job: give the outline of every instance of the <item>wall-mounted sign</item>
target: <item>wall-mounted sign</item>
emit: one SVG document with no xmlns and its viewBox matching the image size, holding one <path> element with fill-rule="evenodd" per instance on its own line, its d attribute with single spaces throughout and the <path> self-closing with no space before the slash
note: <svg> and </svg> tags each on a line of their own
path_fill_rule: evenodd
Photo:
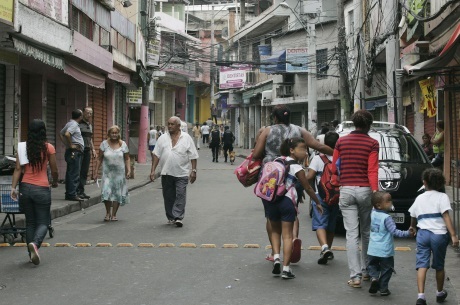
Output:
<svg viewBox="0 0 460 305">
<path fill-rule="evenodd" d="M 243 88 L 246 82 L 246 72 L 253 68 L 249 65 L 239 65 L 235 67 L 221 67 L 219 75 L 219 89 Z"/>
<path fill-rule="evenodd" d="M 0 22 L 6 23 L 12 25 L 13 23 L 13 14 L 14 0 L 0 0 Z"/>
<path fill-rule="evenodd" d="M 131 104 L 142 104 L 142 87 L 136 90 L 128 90 L 127 94 L 128 98 L 128 103 Z"/>
<path fill-rule="evenodd" d="M 49 52 L 40 49 L 22 41 L 15 38 L 13 38 L 14 48 L 18 51 L 23 54 L 34 58 L 42 62 L 51 66 L 59 69 L 64 70 L 64 63 L 63 59 Z"/>
</svg>

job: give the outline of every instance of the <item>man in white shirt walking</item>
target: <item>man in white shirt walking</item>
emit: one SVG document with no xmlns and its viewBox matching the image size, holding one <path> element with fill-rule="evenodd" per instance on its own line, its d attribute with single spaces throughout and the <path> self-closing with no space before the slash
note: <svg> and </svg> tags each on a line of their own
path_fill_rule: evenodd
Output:
<svg viewBox="0 0 460 305">
<path fill-rule="evenodd" d="M 153 151 L 152 167 L 150 177 L 152 183 L 155 179 L 155 170 L 160 163 L 161 171 L 161 179 L 166 216 L 168 219 L 168 224 L 174 224 L 178 227 L 182 228 L 186 202 L 186 188 L 189 181 L 193 184 L 195 182 L 197 173 L 197 165 L 198 153 L 191 137 L 188 133 L 182 132 L 180 128 L 181 122 L 180 118 L 173 116 L 168 121 L 168 132 L 159 138 Z M 190 171 L 190 162 L 192 168 Z"/>
</svg>

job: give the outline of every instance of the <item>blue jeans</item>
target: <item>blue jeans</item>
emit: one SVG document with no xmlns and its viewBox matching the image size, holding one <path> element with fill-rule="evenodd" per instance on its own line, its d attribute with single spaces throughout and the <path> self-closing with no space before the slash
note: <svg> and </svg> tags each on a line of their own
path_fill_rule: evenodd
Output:
<svg viewBox="0 0 460 305">
<path fill-rule="evenodd" d="M 70 198 L 77 196 L 77 189 L 80 183 L 80 171 L 82 159 L 82 152 L 80 151 L 70 149 L 66 149 L 65 154 L 65 160 L 67 164 L 66 176 L 65 181 L 66 190 L 65 197 Z"/>
<path fill-rule="evenodd" d="M 393 272 L 394 268 L 394 256 L 388 257 L 379 257 L 368 255 L 369 262 L 368 267 L 369 274 L 371 278 L 379 279 L 379 285 L 380 291 L 384 291 L 388 289 L 388 284 Z"/>
<path fill-rule="evenodd" d="M 342 213 L 344 225 L 346 232 L 346 241 L 348 263 L 350 274 L 350 278 L 360 278 L 367 273 L 367 269 L 368 259 L 367 254 L 369 242 L 371 217 L 372 206 L 371 201 L 371 196 L 372 192 L 370 187 L 348 186 L 342 186 L 340 189 L 340 193 L 339 206 Z M 360 239 L 359 236 L 361 232 L 362 251 L 359 248 Z"/>
<path fill-rule="evenodd" d="M 19 199 L 23 208 L 26 219 L 26 243 L 34 242 L 39 249 L 47 232 L 50 224 L 51 191 L 49 187 L 38 186 L 26 183 L 21 183 L 19 189 Z"/>
</svg>

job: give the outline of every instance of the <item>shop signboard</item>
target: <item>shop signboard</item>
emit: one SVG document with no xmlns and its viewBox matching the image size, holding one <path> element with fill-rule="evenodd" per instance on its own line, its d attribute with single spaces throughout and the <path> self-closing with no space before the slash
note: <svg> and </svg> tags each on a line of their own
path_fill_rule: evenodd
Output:
<svg viewBox="0 0 460 305">
<path fill-rule="evenodd" d="M 219 89 L 244 88 L 246 81 L 246 72 L 251 70 L 253 68 L 249 65 L 239 65 L 235 67 L 221 67 L 219 75 Z"/>
<path fill-rule="evenodd" d="M 11 25 L 13 24 L 13 16 L 14 4 L 14 0 L 0 0 L 0 22 L 5 23 Z"/>
</svg>

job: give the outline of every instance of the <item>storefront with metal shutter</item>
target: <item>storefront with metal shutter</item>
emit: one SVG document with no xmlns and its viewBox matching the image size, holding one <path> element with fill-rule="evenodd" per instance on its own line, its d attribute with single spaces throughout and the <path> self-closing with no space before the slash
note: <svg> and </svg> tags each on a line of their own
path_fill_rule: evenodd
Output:
<svg viewBox="0 0 460 305">
<path fill-rule="evenodd" d="M 45 121 L 46 127 L 47 139 L 49 143 L 56 147 L 56 136 L 57 132 L 56 127 L 56 84 L 48 81 L 46 91 L 46 123 Z"/>
<path fill-rule="evenodd" d="M 88 106 L 93 108 L 93 142 L 95 147 L 99 148 L 103 140 L 107 139 L 107 111 L 106 92 L 104 89 L 100 89 L 88 86 Z M 90 177 L 92 176 L 95 164 L 94 160 L 92 157 L 88 176 Z"/>
<path fill-rule="evenodd" d="M 0 154 L 4 154 L 5 148 L 4 150 L 5 140 L 5 98 L 6 90 L 5 86 L 6 78 L 6 66 L 0 64 Z"/>
<path fill-rule="evenodd" d="M 119 83 L 115 83 L 115 124 L 119 126 L 121 130 L 121 136 L 123 140 L 127 139 L 128 134 L 127 133 L 127 123 L 126 125 L 127 117 L 127 105 L 126 88 Z"/>
</svg>

